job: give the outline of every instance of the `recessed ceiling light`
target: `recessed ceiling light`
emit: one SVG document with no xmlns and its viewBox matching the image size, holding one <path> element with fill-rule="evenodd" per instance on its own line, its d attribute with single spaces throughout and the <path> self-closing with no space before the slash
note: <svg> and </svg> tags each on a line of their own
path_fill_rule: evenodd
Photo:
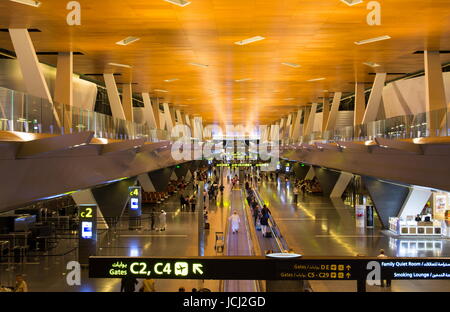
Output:
<svg viewBox="0 0 450 312">
<path fill-rule="evenodd" d="M 128 68 L 132 68 L 132 66 L 123 64 L 113 63 L 109 63 L 106 65 L 121 67 Z"/>
<path fill-rule="evenodd" d="M 378 37 L 377 37 L 364 40 L 353 42 L 357 45 L 361 45 L 364 44 L 371 43 L 384 40 L 391 39 L 391 37 L 387 35 L 382 36 Z"/>
<path fill-rule="evenodd" d="M 317 78 L 313 79 L 307 80 L 307 82 L 311 82 L 324 80 L 327 78 Z"/>
<path fill-rule="evenodd" d="M 159 89 L 154 89 L 155 92 L 162 92 L 166 93 L 169 91 L 165 90 Z"/>
<path fill-rule="evenodd" d="M 40 7 L 41 3 L 41 2 L 33 0 L 10 0 L 10 1 L 22 4 L 31 6 L 36 7 Z"/>
<path fill-rule="evenodd" d="M 361 0 L 342 0 L 340 1 L 350 6 L 351 6 L 364 2 Z"/>
<path fill-rule="evenodd" d="M 175 5 L 183 7 L 188 5 L 192 2 L 190 2 L 183 0 L 163 0 L 165 1 Z"/>
<path fill-rule="evenodd" d="M 166 82 L 171 82 L 179 80 L 178 78 L 175 78 L 171 79 L 163 80 Z"/>
<path fill-rule="evenodd" d="M 281 63 L 281 64 L 292 67 L 296 68 L 301 67 L 299 64 L 287 62 L 285 62 Z"/>
<path fill-rule="evenodd" d="M 258 41 L 266 39 L 264 37 L 260 36 L 256 36 L 254 37 L 253 37 L 239 41 L 235 42 L 235 44 L 240 45 L 244 45 Z"/>
<path fill-rule="evenodd" d="M 209 65 L 198 63 L 192 62 L 187 64 L 191 65 L 200 67 L 207 68 Z"/>
<path fill-rule="evenodd" d="M 240 79 L 234 81 L 236 82 L 242 82 L 251 80 L 251 78 L 243 78 L 245 79 Z"/>
<path fill-rule="evenodd" d="M 370 62 L 364 62 L 363 64 L 373 68 L 380 67 L 381 65 L 376 63 Z"/>
<path fill-rule="evenodd" d="M 117 45 L 128 45 L 141 39 L 137 37 L 135 37 L 130 36 L 120 41 L 116 42 Z"/>
</svg>

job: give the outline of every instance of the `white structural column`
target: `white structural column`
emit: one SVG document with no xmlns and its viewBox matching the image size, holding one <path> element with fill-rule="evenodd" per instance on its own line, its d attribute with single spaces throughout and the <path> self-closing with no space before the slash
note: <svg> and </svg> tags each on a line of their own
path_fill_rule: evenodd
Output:
<svg viewBox="0 0 450 312">
<path fill-rule="evenodd" d="M 331 198 L 340 198 L 349 184 L 353 177 L 353 174 L 345 172 L 341 172 L 341 173 L 330 195 Z"/>
<path fill-rule="evenodd" d="M 157 126 L 153 108 L 152 107 L 151 101 L 149 93 L 142 93 L 142 97 L 144 102 L 144 122 L 146 122 L 150 128 L 155 129 L 157 129 Z"/>
<path fill-rule="evenodd" d="M 97 207 L 97 229 L 101 230 L 106 229 L 108 229 L 108 226 L 96 201 L 92 193 L 91 189 L 88 189 L 80 191 L 71 194 L 72 197 L 76 204 L 77 205 L 96 205 Z"/>
<path fill-rule="evenodd" d="M 426 108 L 427 114 L 427 125 L 431 136 L 438 135 L 439 130 L 441 127 L 441 121 L 445 115 L 444 110 L 446 107 L 446 98 L 443 79 L 442 68 L 440 58 L 439 51 L 424 51 L 425 73 Z M 438 112 L 437 110 L 442 110 Z"/>
<path fill-rule="evenodd" d="M 63 121 L 64 133 L 70 133 L 72 126 L 72 116 L 73 94 L 73 52 L 65 52 L 63 53 L 58 53 L 57 64 L 57 69 L 54 93 L 54 102 L 64 105 L 64 116 L 59 115 L 61 121 Z M 61 114 L 61 110 L 57 111 Z"/>
<path fill-rule="evenodd" d="M 300 109 L 299 109 L 296 116 L 294 126 L 293 125 L 292 139 L 297 140 L 298 140 L 300 136 L 301 122 L 302 115 L 304 110 Z"/>
<path fill-rule="evenodd" d="M 73 52 L 68 52 L 66 53 L 58 53 L 57 64 L 57 68 L 55 85 L 54 94 L 54 101 L 58 103 L 70 106 L 74 105 L 73 104 Z"/>
<path fill-rule="evenodd" d="M 333 98 L 333 100 L 329 114 L 329 115 L 326 126 L 326 131 L 330 131 L 334 129 L 335 129 L 340 103 L 342 95 L 342 92 L 335 92 Z"/>
<path fill-rule="evenodd" d="M 164 129 L 164 123 L 162 119 L 161 121 L 160 115 L 159 102 L 158 98 L 156 98 L 155 103 L 152 104 L 152 107 L 154 116 L 156 123 L 156 128 L 159 129 Z"/>
<path fill-rule="evenodd" d="M 405 201 L 401 209 L 398 217 L 406 219 L 407 216 L 415 216 L 420 213 L 432 194 L 432 192 L 428 189 L 418 187 L 414 186 L 415 187 L 411 187 L 408 196 Z"/>
<path fill-rule="evenodd" d="M 143 173 L 145 174 L 138 175 L 138 181 L 142 188 L 145 192 L 155 192 L 156 190 L 152 182 L 147 173 Z"/>
<path fill-rule="evenodd" d="M 365 110 L 365 92 L 364 83 L 356 83 L 355 86 L 355 94 L 354 115 L 354 126 L 362 124 Z"/>
<path fill-rule="evenodd" d="M 329 119 L 330 109 L 328 98 L 328 94 L 324 94 L 323 103 L 323 107 L 322 112 L 323 110 L 322 127 L 322 132 L 325 132 L 326 130 L 328 119 Z"/>
<path fill-rule="evenodd" d="M 184 121 L 183 120 L 181 111 L 178 108 L 176 111 L 177 120 L 177 124 L 182 125 L 184 124 Z"/>
<path fill-rule="evenodd" d="M 166 121 L 166 117 L 164 112 L 160 110 L 158 110 L 159 118 L 159 122 L 160 128 L 161 130 L 165 130 L 166 128 L 167 123 Z"/>
<path fill-rule="evenodd" d="M 187 124 L 190 128 L 191 126 L 191 132 L 193 132 L 192 126 L 190 120 L 190 116 L 187 114 L 185 114 L 185 118 L 186 126 Z"/>
<path fill-rule="evenodd" d="M 291 122 L 289 132 L 289 138 L 292 139 L 293 135 L 293 133 L 295 125 L 296 118 L 297 116 L 297 112 L 293 112 L 292 114 L 291 112 Z"/>
<path fill-rule="evenodd" d="M 378 113 L 382 98 L 382 91 L 384 87 L 387 75 L 386 73 L 377 73 L 375 77 L 374 83 L 371 92 L 363 118 L 362 124 L 366 124 L 370 122 L 375 121 Z"/>
<path fill-rule="evenodd" d="M 317 103 L 313 103 L 311 107 L 311 111 L 310 111 L 308 120 L 305 132 L 304 131 L 304 135 L 309 135 L 313 132 L 316 112 L 317 110 Z"/>
<path fill-rule="evenodd" d="M 171 115 L 169 104 L 167 103 L 163 103 L 164 113 L 167 129 L 170 133 L 171 132 L 173 127 L 174 127 L 174 122 L 172 118 L 172 113 Z"/>
<path fill-rule="evenodd" d="M 104 79 L 107 90 L 108 97 L 111 109 L 112 115 L 115 118 L 119 119 L 126 120 L 125 114 L 121 103 L 119 94 L 115 80 L 114 75 L 111 73 L 106 74 L 106 73 L 103 75 Z"/>
<path fill-rule="evenodd" d="M 132 86 L 129 82 L 128 84 L 124 84 L 122 88 L 122 104 L 126 120 L 130 121 L 134 121 L 133 114 L 132 92 Z"/>
<path fill-rule="evenodd" d="M 27 92 L 31 95 L 42 98 L 53 104 L 53 101 L 36 54 L 35 49 L 28 31 L 27 29 L 9 29 L 9 32 L 20 67 Z"/>
<path fill-rule="evenodd" d="M 308 125 L 309 115 L 310 117 L 311 108 L 309 107 L 305 107 L 304 110 L 303 127 L 302 131 L 302 135 L 306 135 L 305 133 Z"/>
<path fill-rule="evenodd" d="M 29 33 L 27 29 L 18 29 L 10 28 L 9 32 L 11 39 L 21 70 L 26 89 L 29 94 L 46 100 L 53 105 L 53 100 L 46 82 Z M 62 127 L 62 125 L 58 114 L 54 106 L 53 112 L 57 125 Z"/>
<path fill-rule="evenodd" d="M 290 137 L 291 128 L 292 120 L 292 113 L 288 115 L 286 122 L 284 134 L 284 138 L 285 138 L 289 139 Z"/>
</svg>

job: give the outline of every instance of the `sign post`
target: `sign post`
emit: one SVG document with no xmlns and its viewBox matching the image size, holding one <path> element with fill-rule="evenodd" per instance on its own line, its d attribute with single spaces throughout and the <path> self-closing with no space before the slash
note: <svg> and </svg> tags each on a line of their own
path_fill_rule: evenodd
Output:
<svg viewBox="0 0 450 312">
<path fill-rule="evenodd" d="M 140 186 L 130 186 L 128 190 L 129 192 L 129 229 L 132 230 L 136 230 L 141 228 L 141 220 L 142 210 L 141 205 L 142 201 L 141 188 Z"/>
<path fill-rule="evenodd" d="M 89 256 L 95 256 L 97 251 L 97 205 L 79 205 L 79 240 L 78 257 L 80 265 L 89 265 Z"/>
</svg>

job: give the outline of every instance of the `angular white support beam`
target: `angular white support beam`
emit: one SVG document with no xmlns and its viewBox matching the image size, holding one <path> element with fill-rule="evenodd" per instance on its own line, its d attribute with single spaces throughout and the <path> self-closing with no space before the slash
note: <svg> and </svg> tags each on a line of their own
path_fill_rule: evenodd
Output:
<svg viewBox="0 0 450 312">
<path fill-rule="evenodd" d="M 330 195 L 330 198 L 340 198 L 345 190 L 352 179 L 353 178 L 353 174 L 345 172 L 341 172 L 341 173 Z"/>
<path fill-rule="evenodd" d="M 163 130 L 164 128 L 165 122 L 164 117 L 162 120 L 159 105 L 159 101 L 157 97 L 154 104 L 153 102 L 152 105 L 152 106 L 155 119 L 157 127 L 157 129 L 159 129 Z"/>
<path fill-rule="evenodd" d="M 54 98 L 55 102 L 69 106 L 73 105 L 73 52 L 68 52 L 66 53 L 58 53 L 57 62 L 57 68 L 55 85 L 54 94 Z"/>
<path fill-rule="evenodd" d="M 424 51 L 425 73 L 426 108 L 427 114 L 427 126 L 431 136 L 438 135 L 439 130 L 441 127 L 441 122 L 446 113 L 444 111 L 447 106 L 442 70 L 439 51 Z M 427 113 L 431 111 L 435 111 L 432 113 Z"/>
<path fill-rule="evenodd" d="M 183 125 L 184 123 L 182 116 L 182 114 L 180 110 L 178 108 L 176 111 L 177 121 L 178 119 L 177 124 L 179 125 Z"/>
<path fill-rule="evenodd" d="M 170 110 L 169 104 L 167 103 L 163 103 L 164 113 L 167 129 L 169 132 L 169 134 L 172 130 L 174 126 L 174 122 L 172 118 L 172 114 Z"/>
<path fill-rule="evenodd" d="M 301 120 L 302 116 L 304 110 L 303 109 L 299 109 L 296 116 L 294 125 L 292 135 L 292 139 L 297 140 L 299 139 L 300 135 Z"/>
<path fill-rule="evenodd" d="M 73 95 L 73 52 L 68 52 L 66 53 L 58 53 L 57 64 L 57 69 L 54 93 L 54 101 L 64 106 L 64 110 L 57 110 L 59 114 L 59 119 L 63 120 L 64 130 L 65 133 L 70 133 L 72 126 L 72 117 Z M 64 112 L 64 116 L 61 116 L 62 112 Z"/>
<path fill-rule="evenodd" d="M 342 92 L 335 92 L 333 97 L 333 101 L 331 107 L 331 108 L 327 122 L 326 128 L 326 131 L 330 131 L 335 129 L 340 103 L 342 95 Z"/>
<path fill-rule="evenodd" d="M 142 97 L 144 102 L 144 121 L 148 124 L 150 128 L 157 129 L 157 125 L 155 117 L 153 108 L 152 107 L 151 101 L 149 93 L 142 93 Z"/>
<path fill-rule="evenodd" d="M 289 136 L 290 139 L 292 139 L 295 125 L 295 123 L 297 116 L 297 112 L 293 112 L 292 114 L 291 112 L 291 122 L 288 136 Z"/>
<path fill-rule="evenodd" d="M 46 82 L 30 36 L 27 29 L 9 29 L 9 32 L 11 39 L 21 70 L 27 92 L 28 93 L 34 96 L 42 98 L 53 104 L 53 101 L 48 86 Z"/>
<path fill-rule="evenodd" d="M 148 174 L 147 173 L 143 173 L 145 174 L 138 175 L 138 181 L 142 188 L 145 192 L 155 192 L 156 190 Z"/>
<path fill-rule="evenodd" d="M 363 118 L 362 124 L 366 124 L 370 122 L 375 121 L 378 113 L 382 98 L 382 91 L 384 87 L 387 75 L 386 73 L 376 73 L 374 83 L 371 92 Z"/>
<path fill-rule="evenodd" d="M 420 214 L 423 208 L 426 204 L 432 194 L 431 190 L 429 189 L 414 186 L 411 187 L 408 195 L 399 213 L 398 217 L 406 219 L 406 217 L 410 216 L 414 217 L 418 214 Z"/>
<path fill-rule="evenodd" d="M 187 126 L 188 125 L 190 128 L 191 126 L 191 132 L 193 132 L 192 127 L 191 120 L 190 122 L 190 117 L 187 113 L 185 116 L 185 121 Z"/>
<path fill-rule="evenodd" d="M 365 88 L 364 83 L 356 83 L 355 86 L 355 96 L 354 117 L 354 126 L 359 125 L 361 125 L 363 120 L 365 109 L 366 109 L 365 104 Z"/>
<path fill-rule="evenodd" d="M 112 73 L 108 74 L 104 73 L 104 79 L 107 90 L 108 97 L 111 109 L 112 115 L 115 118 L 119 119 L 126 120 L 126 117 L 121 102 L 114 76 Z"/>
<path fill-rule="evenodd" d="M 315 171 L 313 167 L 314 166 L 310 166 L 310 168 L 306 176 L 305 175 L 305 180 L 312 180 L 315 176 Z"/>
<path fill-rule="evenodd" d="M 323 103 L 323 109 L 322 128 L 322 132 L 325 132 L 326 130 L 327 123 L 329 118 L 330 111 L 330 107 L 328 98 L 328 94 L 324 94 Z"/>
<path fill-rule="evenodd" d="M 302 135 L 306 135 L 305 133 L 308 126 L 309 117 L 311 112 L 311 108 L 307 107 L 305 107 L 304 110 L 304 115 L 303 124 Z"/>
<path fill-rule="evenodd" d="M 128 84 L 123 84 L 122 89 L 122 104 L 126 120 L 130 121 L 134 121 L 133 114 L 132 92 L 132 86 L 129 82 Z"/>
<path fill-rule="evenodd" d="M 311 107 L 311 111 L 310 111 L 307 125 L 304 135 L 309 135 L 313 132 L 316 112 L 317 108 L 317 103 L 313 103 Z"/>
</svg>

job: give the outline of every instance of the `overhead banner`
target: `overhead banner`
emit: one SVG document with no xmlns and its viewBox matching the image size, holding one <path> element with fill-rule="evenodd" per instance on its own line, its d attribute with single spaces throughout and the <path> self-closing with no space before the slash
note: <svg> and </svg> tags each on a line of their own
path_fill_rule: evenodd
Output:
<svg viewBox="0 0 450 312">
<path fill-rule="evenodd" d="M 386 259 L 359 257 L 322 257 L 316 258 L 306 257 L 291 259 L 276 259 L 264 257 L 196 257 L 174 258 L 132 257 L 89 257 L 89 278 L 121 278 L 126 277 L 164 279 L 197 279 L 226 280 L 364 280 L 371 276 L 387 279 L 450 279 L 450 258 L 398 258 Z"/>
</svg>

